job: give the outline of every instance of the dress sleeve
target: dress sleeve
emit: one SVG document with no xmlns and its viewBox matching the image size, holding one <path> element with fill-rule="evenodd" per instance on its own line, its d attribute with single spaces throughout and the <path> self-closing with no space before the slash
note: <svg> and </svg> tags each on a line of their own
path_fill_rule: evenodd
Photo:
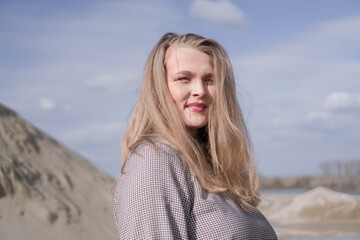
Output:
<svg viewBox="0 0 360 240">
<path fill-rule="evenodd" d="M 141 145 L 129 158 L 124 167 L 123 172 L 118 179 L 114 199 L 114 212 L 115 222 L 119 239 L 188 239 L 189 234 L 188 232 L 191 219 L 191 212 L 193 201 L 193 188 L 190 174 L 185 169 L 182 160 L 174 150 L 165 144 L 157 144 L 157 148 L 151 144 Z"/>
</svg>

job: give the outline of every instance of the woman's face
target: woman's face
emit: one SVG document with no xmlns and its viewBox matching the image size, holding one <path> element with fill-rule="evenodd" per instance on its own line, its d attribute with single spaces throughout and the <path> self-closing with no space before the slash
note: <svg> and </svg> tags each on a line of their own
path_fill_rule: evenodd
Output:
<svg viewBox="0 0 360 240">
<path fill-rule="evenodd" d="M 193 136 L 196 136 L 198 129 L 205 126 L 208 122 L 208 109 L 212 102 L 215 95 L 215 89 L 213 68 L 210 57 L 206 54 L 196 49 L 183 47 L 171 47 L 166 51 L 165 61 L 167 84 L 170 94 L 187 127 Z"/>
</svg>

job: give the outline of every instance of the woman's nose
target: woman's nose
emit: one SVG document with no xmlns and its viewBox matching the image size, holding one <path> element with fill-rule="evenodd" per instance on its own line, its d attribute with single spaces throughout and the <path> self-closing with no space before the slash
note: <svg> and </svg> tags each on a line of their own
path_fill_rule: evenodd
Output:
<svg viewBox="0 0 360 240">
<path fill-rule="evenodd" d="M 197 80 L 199 81 L 193 81 L 192 83 L 192 87 L 191 92 L 193 96 L 201 96 L 205 95 L 206 90 L 205 87 L 204 82 L 201 80 Z"/>
</svg>

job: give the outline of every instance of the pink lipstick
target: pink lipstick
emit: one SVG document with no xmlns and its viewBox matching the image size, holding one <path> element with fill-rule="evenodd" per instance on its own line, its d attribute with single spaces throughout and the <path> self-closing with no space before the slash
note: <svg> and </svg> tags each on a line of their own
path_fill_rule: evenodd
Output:
<svg viewBox="0 0 360 240">
<path fill-rule="evenodd" d="M 193 102 L 192 103 L 188 103 L 186 106 L 190 111 L 195 112 L 201 112 L 206 111 L 204 110 L 208 107 L 207 106 L 205 103 Z"/>
</svg>

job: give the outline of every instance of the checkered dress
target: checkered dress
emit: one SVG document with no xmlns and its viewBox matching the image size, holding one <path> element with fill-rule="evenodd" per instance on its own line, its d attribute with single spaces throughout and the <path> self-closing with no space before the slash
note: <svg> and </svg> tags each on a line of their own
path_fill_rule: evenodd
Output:
<svg viewBox="0 0 360 240">
<path fill-rule="evenodd" d="M 197 179 L 184 168 L 183 160 L 175 150 L 165 144 L 157 143 L 158 149 L 149 144 L 141 144 L 127 160 L 124 169 L 124 173 L 119 176 L 114 197 L 114 210 L 115 222 L 119 239 L 277 239 L 275 232 L 264 216 L 257 210 L 246 213 L 238 207 L 226 193 L 212 194 L 202 189 Z"/>
</svg>

